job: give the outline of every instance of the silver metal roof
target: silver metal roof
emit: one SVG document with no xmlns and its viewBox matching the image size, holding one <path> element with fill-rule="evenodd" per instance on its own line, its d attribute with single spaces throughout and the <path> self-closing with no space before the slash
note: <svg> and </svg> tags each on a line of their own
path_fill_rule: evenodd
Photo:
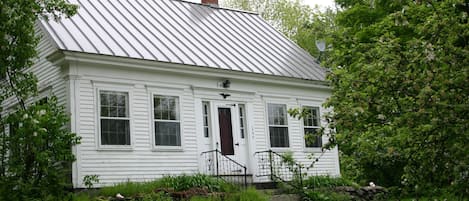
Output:
<svg viewBox="0 0 469 201">
<path fill-rule="evenodd" d="M 141 59 L 239 71 L 314 80 L 325 80 L 325 69 L 319 66 L 309 54 L 284 36 L 267 23 L 257 14 L 208 6 L 179 0 L 70 0 L 70 2 L 79 5 L 78 13 L 70 19 L 63 19 L 59 22 L 51 21 L 42 21 L 43 25 L 57 45 L 59 49 L 64 50 Z"/>
</svg>

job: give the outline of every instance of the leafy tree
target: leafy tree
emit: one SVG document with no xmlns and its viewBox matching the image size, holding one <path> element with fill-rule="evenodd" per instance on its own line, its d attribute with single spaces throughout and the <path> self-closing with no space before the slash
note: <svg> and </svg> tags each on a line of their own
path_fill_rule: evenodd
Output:
<svg viewBox="0 0 469 201">
<path fill-rule="evenodd" d="M 404 187 L 405 190 L 416 193 L 437 193 L 443 189 L 449 189 L 461 196 L 469 196 L 469 103 L 469 3 L 463 0 L 445 1 L 427 0 L 423 1 L 345 0 L 336 0 L 344 9 L 337 14 L 337 29 L 334 34 L 333 48 L 327 63 L 331 68 L 329 79 L 334 92 L 325 106 L 334 108 L 334 112 L 329 117 L 330 125 L 336 132 L 331 141 L 338 144 L 345 157 L 360 171 L 355 176 L 366 181 L 373 181 L 380 185 Z"/>
<path fill-rule="evenodd" d="M 35 22 L 41 18 L 53 18 L 57 20 L 63 15 L 68 16 L 72 15 L 76 12 L 77 6 L 69 4 L 64 0 L 1 0 L 0 5 L 0 75 L 2 75 L 0 95 L 0 105 L 9 105 L 17 103 L 16 113 L 9 114 L 0 107 L 0 200 L 32 200 L 36 199 L 45 200 L 55 199 L 60 200 L 64 193 L 66 175 L 63 171 L 65 166 L 75 159 L 71 151 L 71 146 L 77 143 L 79 139 L 76 135 L 69 132 L 66 127 L 68 121 L 62 107 L 58 106 L 54 97 L 43 103 L 31 103 L 31 97 L 37 95 L 37 79 L 28 69 L 33 63 L 36 56 L 36 47 L 38 40 L 34 31 Z"/>
</svg>

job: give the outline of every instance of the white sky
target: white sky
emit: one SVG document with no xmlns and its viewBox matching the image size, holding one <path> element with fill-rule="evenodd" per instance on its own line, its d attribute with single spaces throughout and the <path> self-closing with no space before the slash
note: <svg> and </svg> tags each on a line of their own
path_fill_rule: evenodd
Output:
<svg viewBox="0 0 469 201">
<path fill-rule="evenodd" d="M 303 3 L 312 7 L 315 7 L 313 6 L 317 5 L 321 7 L 324 7 L 328 6 L 330 7 L 334 7 L 334 0 L 302 0 Z M 200 0 L 185 0 L 188 1 L 200 3 Z"/>
</svg>

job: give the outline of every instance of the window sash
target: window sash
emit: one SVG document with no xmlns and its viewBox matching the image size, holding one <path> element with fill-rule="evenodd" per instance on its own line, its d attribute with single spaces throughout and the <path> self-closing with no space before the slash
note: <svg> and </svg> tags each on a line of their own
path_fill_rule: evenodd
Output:
<svg viewBox="0 0 469 201">
<path fill-rule="evenodd" d="M 273 147 L 277 147 L 282 148 L 289 147 L 289 136 L 286 106 L 285 104 L 278 104 L 270 103 L 267 105 L 268 109 L 268 121 L 270 142 L 270 146 Z"/>
<path fill-rule="evenodd" d="M 305 127 L 320 127 L 320 126 L 319 107 L 305 106 L 303 108 L 304 110 L 308 110 L 308 115 L 305 117 L 303 122 Z"/>
<path fill-rule="evenodd" d="M 284 127 L 279 126 L 275 127 L 269 127 L 270 141 L 271 147 L 289 147 L 289 140 L 288 127 Z"/>
<path fill-rule="evenodd" d="M 154 119 L 165 120 L 178 120 L 180 119 L 179 114 L 179 97 L 174 96 L 170 96 L 154 95 L 153 100 L 153 105 Z"/>
<path fill-rule="evenodd" d="M 246 126 L 246 113 L 244 104 L 239 104 L 239 108 L 240 130 L 240 138 L 243 139 L 245 138 Z"/>
<path fill-rule="evenodd" d="M 155 120 L 154 123 L 155 141 L 155 145 L 158 146 L 181 146 L 180 124 L 180 122 L 170 121 L 161 121 Z M 168 125 L 175 125 L 175 127 L 173 128 L 168 127 Z M 163 131 L 164 128 L 167 131 Z"/>
<path fill-rule="evenodd" d="M 153 95 L 153 112 L 154 130 L 153 128 L 154 136 L 154 146 L 181 146 L 181 130 L 179 97 L 175 96 Z"/>
<path fill-rule="evenodd" d="M 322 147 L 322 136 L 318 135 L 316 135 L 316 133 L 320 128 L 320 118 L 319 107 L 307 106 L 303 106 L 303 109 L 308 110 L 308 115 L 304 118 L 303 125 L 305 147 L 309 148 Z M 311 142 L 311 141 L 307 139 L 310 135 L 314 135 L 314 142 Z"/>
<path fill-rule="evenodd" d="M 210 105 L 208 101 L 203 101 L 202 103 L 203 121 L 204 137 L 208 138 L 210 135 L 210 130 L 209 126 L 210 118 Z"/>
<path fill-rule="evenodd" d="M 99 111 L 100 143 L 102 145 L 131 145 L 130 128 L 129 101 L 129 96 L 128 92 L 124 92 L 104 90 L 99 90 Z M 114 109 L 114 111 L 110 110 Z"/>
<path fill-rule="evenodd" d="M 101 119 L 100 122 L 101 130 L 100 128 L 101 141 L 101 145 L 130 145 L 131 142 L 130 137 L 130 124 L 129 120 L 115 119 Z"/>
<path fill-rule="evenodd" d="M 100 112 L 100 116 L 103 117 L 129 117 L 129 97 L 127 92 L 120 92 L 104 90 L 100 90 L 99 94 L 100 98 L 99 104 Z"/>
<path fill-rule="evenodd" d="M 305 143 L 305 147 L 309 148 L 322 147 L 322 136 L 316 134 L 316 133 L 319 128 L 315 127 L 316 128 L 306 128 L 306 127 L 302 130 L 304 130 Z M 314 135 L 311 137 L 314 137 L 314 142 L 312 142 L 307 138 L 311 135 Z M 313 130 L 313 132 L 310 131 Z"/>
</svg>

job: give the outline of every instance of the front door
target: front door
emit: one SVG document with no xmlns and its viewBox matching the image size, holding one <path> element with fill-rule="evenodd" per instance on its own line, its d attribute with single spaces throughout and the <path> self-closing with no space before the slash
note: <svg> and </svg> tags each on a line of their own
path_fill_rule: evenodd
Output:
<svg viewBox="0 0 469 201">
<path fill-rule="evenodd" d="M 233 136 L 231 108 L 223 108 L 219 107 L 218 109 L 219 131 L 220 137 L 221 153 L 224 155 L 235 155 Z"/>
<path fill-rule="evenodd" d="M 216 123 L 214 136 L 216 136 L 215 140 L 215 144 L 216 148 L 220 150 L 222 154 L 239 163 L 243 165 L 247 165 L 246 162 L 246 156 L 245 156 L 248 152 L 246 144 L 245 135 L 240 133 L 241 129 L 240 125 L 244 125 L 244 123 L 240 123 L 240 119 L 239 104 L 229 103 L 218 103 L 215 107 L 215 123 Z M 243 113 L 242 116 L 246 114 Z"/>
</svg>

